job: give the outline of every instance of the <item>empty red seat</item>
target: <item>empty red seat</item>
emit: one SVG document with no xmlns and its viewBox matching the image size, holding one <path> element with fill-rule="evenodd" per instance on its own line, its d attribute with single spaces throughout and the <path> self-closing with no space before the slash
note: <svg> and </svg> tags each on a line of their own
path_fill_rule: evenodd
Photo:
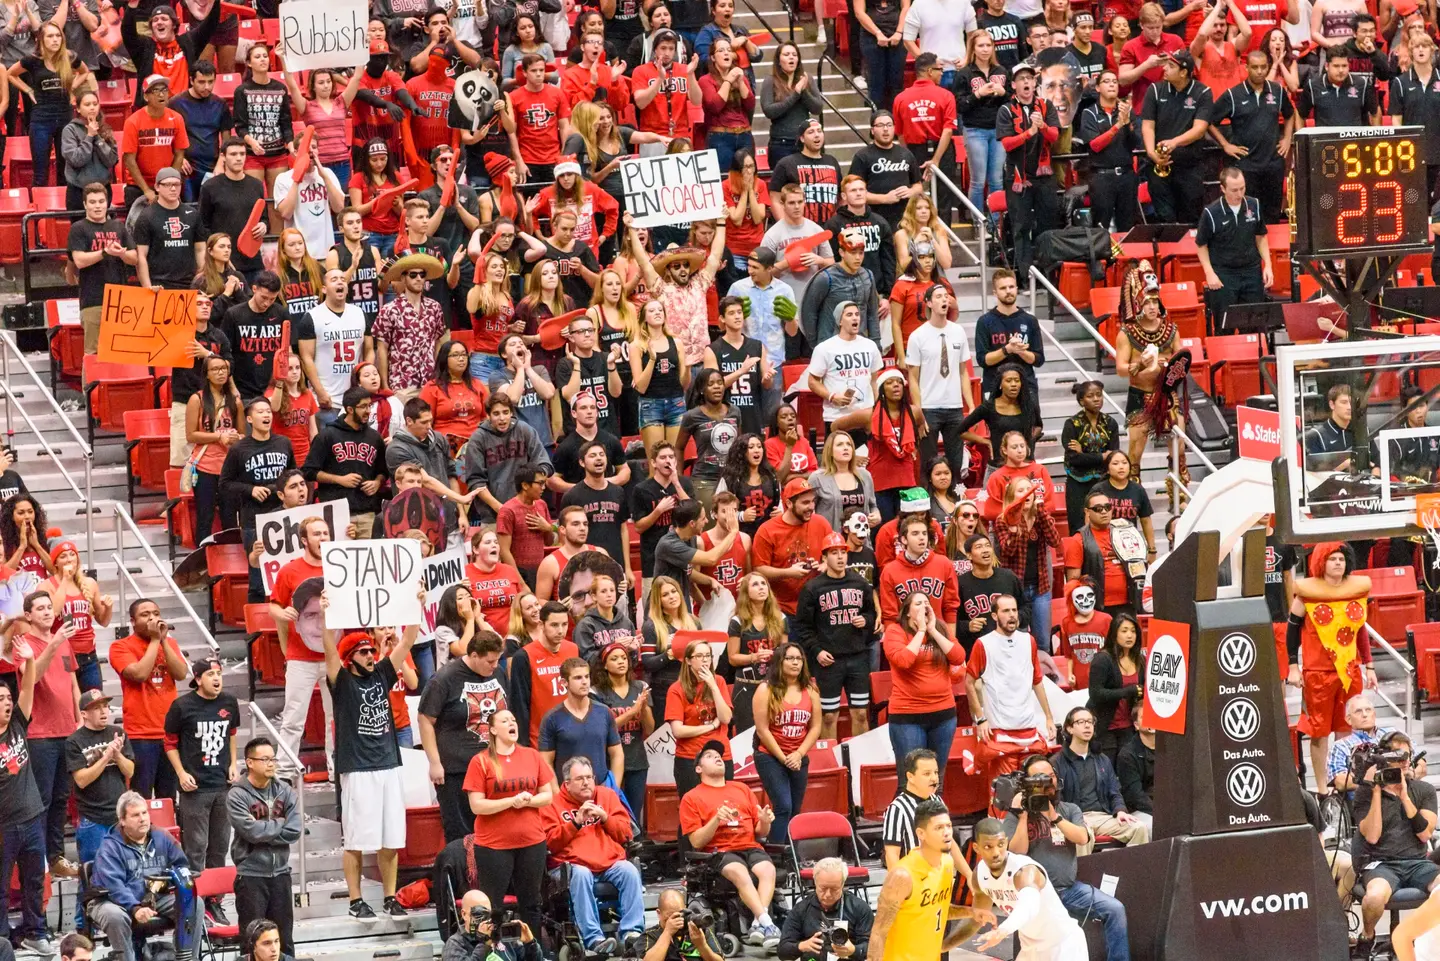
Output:
<svg viewBox="0 0 1440 961">
<path fill-rule="evenodd" d="M 170 434 L 170 416 L 168 410 L 127 410 L 122 413 L 130 470 L 127 474 L 127 495 L 132 511 L 137 487 L 159 492 L 165 491 L 165 474 L 169 470 Z"/>
<path fill-rule="evenodd" d="M 245 608 L 248 602 L 249 578 L 249 566 L 246 546 L 241 544 L 210 544 L 206 549 L 207 568 L 211 578 L 209 627 L 213 633 L 218 619 L 235 628 L 245 628 Z M 209 535 L 210 531 L 201 531 L 197 534 L 202 540 Z"/>
<path fill-rule="evenodd" d="M 160 513 L 168 518 L 167 527 L 169 558 L 173 562 L 176 553 L 175 546 L 177 542 L 192 551 L 198 544 L 194 534 L 196 526 L 196 510 L 192 493 L 180 490 L 181 469 L 171 468 L 165 474 L 166 502 Z"/>
<path fill-rule="evenodd" d="M 1209 390 L 1211 386 L 1211 364 L 1207 358 L 1203 337 L 1181 337 L 1181 347 L 1190 350 L 1192 358 L 1191 367 L 1191 375 L 1202 389 Z"/>
<path fill-rule="evenodd" d="M 0 263 L 9 264 L 19 263 L 22 258 L 22 229 L 23 217 L 35 209 L 27 188 L 8 188 L 0 191 Z M 8 182 L 31 182 L 33 172 L 28 161 L 29 152 L 28 137 L 10 137 L 7 143 L 6 156 L 9 169 Z M 18 172 L 10 146 L 24 142 L 25 166 Z"/>
<path fill-rule="evenodd" d="M 1440 703 L 1440 624 L 1424 623 L 1411 623 L 1407 629 L 1410 655 L 1417 674 L 1416 682 L 1426 703 Z"/>
<path fill-rule="evenodd" d="M 647 835 L 655 839 L 667 840 L 677 836 L 680 828 L 679 813 L 679 798 L 674 784 L 652 784 L 646 785 L 645 810 L 644 819 Z"/>
<path fill-rule="evenodd" d="M 1208 336 L 1203 341 L 1211 364 L 1209 392 L 1216 402 L 1233 409 L 1247 398 L 1262 392 L 1262 381 L 1259 366 L 1263 345 L 1260 336 L 1255 334 Z"/>
<path fill-rule="evenodd" d="M 883 821 L 885 810 L 897 794 L 898 780 L 895 764 L 862 765 L 860 771 L 860 792 L 859 805 L 863 819 L 878 822 Z"/>
<path fill-rule="evenodd" d="M 1396 645 L 1401 637 L 1405 636 L 1408 625 L 1426 621 L 1423 592 L 1417 586 L 1414 569 L 1408 566 L 1361 570 L 1356 573 L 1370 577 L 1372 585 L 1367 612 L 1368 623 L 1390 643 Z"/>
<path fill-rule="evenodd" d="M 180 842 L 180 830 L 176 817 L 173 798 L 155 798 L 149 800 L 151 828 L 160 828 L 170 835 L 176 842 Z"/>
<path fill-rule="evenodd" d="M 7 140 L 4 153 L 7 175 L 6 183 L 15 184 L 33 184 L 33 157 L 29 138 L 24 136 L 12 136 Z M 13 190 L 23 191 L 28 201 L 28 189 L 24 187 L 6 189 L 7 196 Z"/>
<path fill-rule="evenodd" d="M 31 236 L 32 242 L 38 240 L 41 246 L 61 251 L 66 248 L 70 226 L 70 219 L 63 217 L 38 220 L 37 229 Z M 31 199 L 36 212 L 57 212 L 67 210 L 66 195 L 66 187 L 62 186 L 33 187 Z"/>
<path fill-rule="evenodd" d="M 82 378 L 90 412 L 88 427 L 92 443 L 96 427 L 117 433 L 125 430 L 123 415 L 125 411 L 148 410 L 155 408 L 154 380 L 149 368 L 144 366 L 102 362 L 94 355 L 86 355 L 82 365 Z"/>
</svg>

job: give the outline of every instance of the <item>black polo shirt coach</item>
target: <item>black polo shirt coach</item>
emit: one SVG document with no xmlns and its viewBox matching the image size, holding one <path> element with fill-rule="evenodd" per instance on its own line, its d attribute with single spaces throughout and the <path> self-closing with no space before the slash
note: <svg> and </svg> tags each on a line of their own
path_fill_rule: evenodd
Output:
<svg viewBox="0 0 1440 961">
<path fill-rule="evenodd" d="M 1247 79 L 1218 95 L 1215 103 L 1213 123 L 1230 122 L 1224 133 L 1229 142 L 1247 149 L 1248 155 L 1228 161 L 1246 173 L 1248 194 L 1259 198 L 1267 220 L 1278 221 L 1284 206 L 1285 160 L 1277 152 L 1282 131 L 1295 111 L 1281 84 L 1266 80 L 1258 91 Z"/>
<path fill-rule="evenodd" d="M 1302 117 L 1311 117 L 1317 127 L 1341 126 L 1366 126 L 1379 107 L 1373 81 L 1351 77 L 1343 84 L 1336 86 L 1322 74 L 1318 77 L 1311 77 L 1301 88 L 1297 107 Z"/>
<path fill-rule="evenodd" d="M 1261 256 L 1256 241 L 1267 234 L 1258 199 L 1247 195 L 1238 208 L 1231 207 L 1223 196 L 1203 209 L 1197 228 L 1195 245 L 1207 251 L 1211 266 L 1223 285 L 1220 290 L 1206 290 L 1206 299 L 1217 327 L 1230 307 L 1236 304 L 1262 303 L 1268 299 L 1264 286 Z"/>
</svg>

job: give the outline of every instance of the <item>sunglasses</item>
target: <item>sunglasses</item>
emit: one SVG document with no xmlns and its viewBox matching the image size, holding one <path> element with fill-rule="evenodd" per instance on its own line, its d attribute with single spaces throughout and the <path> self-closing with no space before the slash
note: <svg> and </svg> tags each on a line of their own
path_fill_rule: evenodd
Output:
<svg viewBox="0 0 1440 961">
<path fill-rule="evenodd" d="M 1086 509 L 1093 512 L 1101 513 L 1110 512 L 1112 509 L 1112 505 L 1108 503 L 1103 504 L 1093 505 L 1087 507 Z"/>
<path fill-rule="evenodd" d="M 404 276 L 408 278 L 414 278 L 425 279 L 427 275 L 427 272 L 423 270 L 411 270 L 405 272 Z"/>
<path fill-rule="evenodd" d="M 971 511 L 960 512 L 960 518 L 965 519 L 977 519 L 979 516 L 977 512 Z"/>
</svg>

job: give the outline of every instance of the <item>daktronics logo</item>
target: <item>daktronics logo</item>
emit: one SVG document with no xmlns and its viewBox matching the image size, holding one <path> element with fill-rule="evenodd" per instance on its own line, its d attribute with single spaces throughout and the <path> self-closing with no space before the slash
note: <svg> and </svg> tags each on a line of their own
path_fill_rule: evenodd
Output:
<svg viewBox="0 0 1440 961">
<path fill-rule="evenodd" d="M 1309 910 L 1308 893 L 1301 891 L 1282 894 L 1257 895 L 1249 899 L 1239 898 L 1206 901 L 1200 902 L 1200 907 L 1206 919 L 1218 917 L 1226 918 Z"/>
</svg>

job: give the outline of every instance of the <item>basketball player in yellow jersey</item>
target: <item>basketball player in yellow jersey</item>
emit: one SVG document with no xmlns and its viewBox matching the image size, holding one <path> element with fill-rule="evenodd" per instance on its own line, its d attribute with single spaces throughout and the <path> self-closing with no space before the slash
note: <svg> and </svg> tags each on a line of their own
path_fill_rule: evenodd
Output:
<svg viewBox="0 0 1440 961">
<path fill-rule="evenodd" d="M 971 938 L 983 922 L 994 924 L 993 912 L 951 905 L 951 894 L 958 869 L 951 854 L 953 831 L 947 808 L 937 797 L 918 803 L 913 816 L 917 847 L 902 858 L 888 874 L 879 898 L 867 954 L 874 961 L 932 961 Z M 967 919 L 947 936 L 944 929 L 951 916 Z"/>
</svg>

